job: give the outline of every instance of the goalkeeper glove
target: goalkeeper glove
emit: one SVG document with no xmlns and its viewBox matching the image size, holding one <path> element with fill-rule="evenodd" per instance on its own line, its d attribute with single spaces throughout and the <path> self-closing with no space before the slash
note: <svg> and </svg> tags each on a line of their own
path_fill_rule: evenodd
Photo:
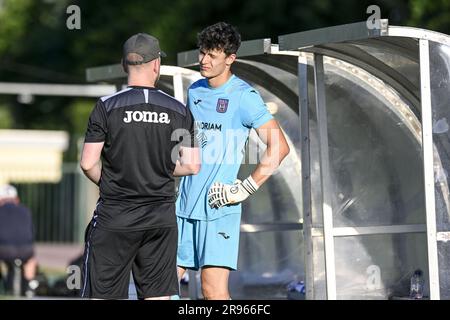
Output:
<svg viewBox="0 0 450 320">
<path fill-rule="evenodd" d="M 243 201 L 249 196 L 257 191 L 259 187 L 256 183 L 250 175 L 245 181 L 236 180 L 234 184 L 230 185 L 217 182 L 213 184 L 208 192 L 208 203 L 211 208 L 218 208 L 222 207 L 226 205 L 238 203 Z"/>
</svg>

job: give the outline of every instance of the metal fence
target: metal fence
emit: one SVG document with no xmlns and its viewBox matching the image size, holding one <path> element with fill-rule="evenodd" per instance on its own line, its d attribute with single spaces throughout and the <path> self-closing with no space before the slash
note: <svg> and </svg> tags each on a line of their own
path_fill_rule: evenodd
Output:
<svg viewBox="0 0 450 320">
<path fill-rule="evenodd" d="M 77 164 L 64 164 L 63 169 L 62 177 L 59 183 L 26 183 L 14 184 L 17 188 L 22 203 L 31 209 L 33 218 L 35 237 L 35 241 L 40 242 L 73 243 L 82 242 L 83 238 L 84 229 L 87 222 L 87 204 L 84 198 L 87 180 L 80 171 Z"/>
</svg>

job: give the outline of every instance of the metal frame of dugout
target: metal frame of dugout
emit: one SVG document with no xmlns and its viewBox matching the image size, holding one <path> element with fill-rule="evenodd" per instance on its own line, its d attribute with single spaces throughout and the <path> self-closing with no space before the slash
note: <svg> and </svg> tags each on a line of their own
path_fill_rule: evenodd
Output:
<svg viewBox="0 0 450 320">
<path fill-rule="evenodd" d="M 232 71 L 257 88 L 288 137 L 291 153 L 274 176 L 252 197 L 244 203 L 241 230 L 239 270 L 230 275 L 230 290 L 233 298 L 286 298 L 286 284 L 293 280 L 306 280 L 306 299 L 386 299 L 409 296 L 409 277 L 418 268 L 425 272 L 425 296 L 431 299 L 449 299 L 449 200 L 448 181 L 450 147 L 448 130 L 449 108 L 450 40 L 447 35 L 415 28 L 389 26 L 387 20 L 380 20 L 380 28 L 369 30 L 364 22 L 279 36 L 279 46 L 266 39 L 243 41 Z M 161 88 L 186 102 L 186 88 L 199 77 L 197 72 L 179 67 L 176 72 L 166 77 L 162 71 Z M 117 65 L 88 69 L 88 80 L 95 81 L 125 77 L 120 71 L 111 72 Z M 197 50 L 178 53 L 178 66 L 191 68 L 197 64 Z M 200 298 L 199 276 L 191 273 L 190 289 L 190 298 Z M 243 163 L 240 175 L 248 174 L 255 165 Z M 251 132 L 249 147 L 258 145 L 258 138 Z M 173 74 L 187 73 L 177 78 Z"/>
<path fill-rule="evenodd" d="M 379 28 L 371 29 L 363 22 L 279 36 L 279 50 L 299 50 L 299 81 L 302 146 L 302 181 L 307 297 L 311 299 L 382 299 L 409 296 L 409 278 L 416 268 L 423 269 L 425 276 L 425 296 L 431 299 L 450 299 L 450 276 L 449 272 L 450 236 L 448 175 L 449 169 L 449 140 L 448 121 L 450 114 L 450 36 L 417 28 L 389 26 L 387 20 L 380 20 Z"/>
</svg>

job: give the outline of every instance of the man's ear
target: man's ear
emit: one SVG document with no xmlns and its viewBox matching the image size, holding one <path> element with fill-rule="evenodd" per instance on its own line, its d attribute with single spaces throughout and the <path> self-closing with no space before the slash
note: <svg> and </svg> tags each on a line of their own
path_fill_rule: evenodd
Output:
<svg viewBox="0 0 450 320">
<path fill-rule="evenodd" d="M 237 57 L 236 54 L 231 54 L 227 56 L 225 60 L 225 62 L 228 66 L 232 66 L 230 65 L 235 61 Z"/>
<path fill-rule="evenodd" d="M 123 70 L 125 73 L 128 73 L 128 66 L 122 58 L 121 61 L 121 62 Z"/>
<path fill-rule="evenodd" d="M 157 60 L 156 58 L 153 66 L 155 74 L 158 74 L 160 70 L 161 59 L 159 57 Z"/>
</svg>

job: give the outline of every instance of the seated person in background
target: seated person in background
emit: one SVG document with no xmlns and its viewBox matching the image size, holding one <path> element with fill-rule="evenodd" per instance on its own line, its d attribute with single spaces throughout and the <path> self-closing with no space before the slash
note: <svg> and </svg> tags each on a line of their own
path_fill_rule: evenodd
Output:
<svg viewBox="0 0 450 320">
<path fill-rule="evenodd" d="M 20 293 L 22 295 L 32 293 L 31 282 L 36 277 L 37 263 L 34 255 L 33 226 L 32 219 L 30 210 L 20 203 L 16 188 L 10 185 L 0 185 L 0 262 L 3 262 L 7 269 L 7 273 L 5 279 L 4 278 L 6 294 L 14 294 L 14 266 L 20 267 L 22 273 Z M 2 275 L 0 273 L 0 280 Z"/>
</svg>

